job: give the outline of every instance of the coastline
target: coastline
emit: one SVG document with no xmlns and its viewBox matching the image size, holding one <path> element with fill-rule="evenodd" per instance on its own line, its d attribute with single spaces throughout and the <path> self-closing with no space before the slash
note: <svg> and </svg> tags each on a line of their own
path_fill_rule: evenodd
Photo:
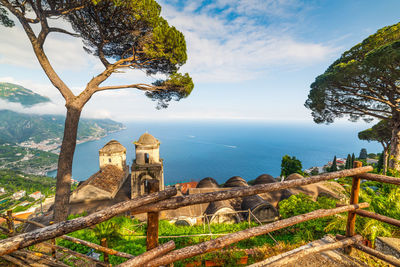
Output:
<svg viewBox="0 0 400 267">
<path fill-rule="evenodd" d="M 58 163 L 57 161 L 56 163 L 36 169 L 34 168 L 26 170 L 26 173 L 37 175 L 53 177 L 56 175 L 52 175 L 48 173 L 57 171 Z M 31 144 L 28 146 L 22 146 L 23 147 L 27 147 L 53 153 L 59 155 L 60 148 L 61 146 L 61 142 L 55 143 L 56 140 L 46 140 L 47 143 L 51 142 L 52 143 L 51 147 L 44 147 L 44 149 L 38 144 Z M 102 134 L 103 135 L 96 135 L 88 137 L 87 137 L 77 140 L 77 145 L 85 143 L 102 139 L 113 133 L 119 132 L 128 128 L 125 125 L 117 130 L 112 130 Z M 57 137 L 58 142 L 58 138 L 61 141 L 61 139 Z M 21 146 L 21 144 L 17 144 L 19 145 Z M 57 148 L 53 147 L 57 146 Z"/>
</svg>

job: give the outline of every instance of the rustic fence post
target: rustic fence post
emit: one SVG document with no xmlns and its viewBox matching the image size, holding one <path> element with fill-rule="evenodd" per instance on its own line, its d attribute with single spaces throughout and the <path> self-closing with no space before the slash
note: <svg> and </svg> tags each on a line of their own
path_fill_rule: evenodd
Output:
<svg viewBox="0 0 400 267">
<path fill-rule="evenodd" d="M 352 177 L 352 184 L 350 200 L 350 205 L 354 204 L 358 204 L 359 199 L 360 183 L 360 178 L 354 177 Z M 355 230 L 356 214 L 353 210 L 348 212 L 348 217 L 346 229 L 346 235 L 347 237 L 351 237 L 355 235 Z M 362 167 L 362 162 L 358 161 L 354 161 L 353 166 L 353 168 L 357 168 Z M 352 249 L 352 247 L 350 246 L 345 248 L 345 253 L 350 254 Z"/>
<path fill-rule="evenodd" d="M 251 226 L 251 211 L 252 210 L 248 209 L 248 221 L 249 229 Z"/>
<path fill-rule="evenodd" d="M 51 249 L 51 254 L 54 259 L 56 259 L 56 249 L 55 247 L 56 243 L 56 239 L 51 239 L 50 241 L 52 246 Z M 54 224 L 54 221 L 50 221 L 49 224 L 50 225 Z"/>
<path fill-rule="evenodd" d="M 108 253 L 104 252 L 103 251 L 104 261 L 108 266 L 109 264 L 109 257 Z M 102 238 L 100 242 L 102 244 L 100 245 L 107 248 L 108 247 L 107 244 L 107 240 L 106 238 Z"/>
<path fill-rule="evenodd" d="M 148 212 L 147 215 L 147 241 L 146 243 L 147 247 L 147 251 L 157 247 L 158 245 L 158 232 L 159 216 L 159 212 Z M 147 190 L 146 190 L 148 194 L 158 192 L 159 190 L 159 181 L 155 179 L 153 179 L 148 181 L 147 186 Z"/>
<path fill-rule="evenodd" d="M 8 210 L 7 211 L 7 215 L 6 219 L 8 228 L 9 229 L 9 233 L 12 237 L 15 233 L 14 219 L 12 215 L 12 210 L 10 209 Z"/>
</svg>

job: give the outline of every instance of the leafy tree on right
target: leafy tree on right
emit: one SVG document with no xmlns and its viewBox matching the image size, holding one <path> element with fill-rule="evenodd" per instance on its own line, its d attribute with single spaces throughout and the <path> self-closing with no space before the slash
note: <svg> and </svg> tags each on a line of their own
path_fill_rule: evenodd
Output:
<svg viewBox="0 0 400 267">
<path fill-rule="evenodd" d="M 282 157 L 281 166 L 281 177 L 286 177 L 290 175 L 290 174 L 297 173 L 302 175 L 304 174 L 302 170 L 302 164 L 300 160 L 299 160 L 294 156 L 290 157 L 289 155 L 286 155 Z"/>
<path fill-rule="evenodd" d="M 375 141 L 380 142 L 383 148 L 382 161 L 383 173 L 386 174 L 387 169 L 387 165 L 389 153 L 390 144 L 391 140 L 391 128 L 389 123 L 385 120 L 381 120 L 381 121 L 372 127 L 363 131 L 359 132 L 358 135 L 359 139 L 369 141 L 367 142 L 373 141 Z"/>
<path fill-rule="evenodd" d="M 325 72 L 317 77 L 315 82 L 311 84 L 311 89 L 305 104 L 307 108 L 311 109 L 315 123 L 331 123 L 337 118 L 347 117 L 352 121 L 356 121 L 360 118 L 369 121 L 376 119 L 384 119 L 389 122 L 391 129 L 391 149 L 390 168 L 400 170 L 400 54 L 400 23 L 382 28 L 349 50 L 343 53 L 341 57 L 331 64 Z"/>
</svg>

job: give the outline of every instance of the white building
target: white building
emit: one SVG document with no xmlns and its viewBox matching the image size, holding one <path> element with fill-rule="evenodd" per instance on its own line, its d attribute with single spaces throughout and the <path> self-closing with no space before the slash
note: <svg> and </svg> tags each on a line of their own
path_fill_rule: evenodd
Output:
<svg viewBox="0 0 400 267">
<path fill-rule="evenodd" d="M 28 196 L 31 197 L 35 199 L 36 200 L 43 198 L 45 196 L 39 191 L 37 191 L 33 193 Z"/>
<path fill-rule="evenodd" d="M 0 194 L 5 193 L 5 189 L 2 187 L 0 187 Z"/>
<path fill-rule="evenodd" d="M 25 196 L 26 195 L 26 191 L 25 190 L 21 190 L 17 192 L 12 195 L 13 200 L 14 199 L 18 199 L 17 200 Z"/>
</svg>

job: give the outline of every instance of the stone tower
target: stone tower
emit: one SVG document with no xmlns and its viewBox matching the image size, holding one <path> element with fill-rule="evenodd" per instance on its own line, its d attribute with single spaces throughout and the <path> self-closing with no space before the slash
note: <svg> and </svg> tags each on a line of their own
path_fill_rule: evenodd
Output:
<svg viewBox="0 0 400 267">
<path fill-rule="evenodd" d="M 100 169 L 102 169 L 106 166 L 109 165 L 113 165 L 117 167 L 122 170 L 125 170 L 126 166 L 126 148 L 119 143 L 119 142 L 115 140 L 111 140 L 101 149 L 99 151 L 99 161 Z"/>
<path fill-rule="evenodd" d="M 136 157 L 132 164 L 131 181 L 132 188 L 131 195 L 132 198 L 146 194 L 145 193 L 146 180 L 156 179 L 159 180 L 160 190 L 164 190 L 163 163 L 159 156 L 159 150 L 160 142 L 154 137 L 148 133 L 144 133 L 139 139 L 138 141 L 134 142 L 135 146 L 136 153 Z"/>
</svg>

